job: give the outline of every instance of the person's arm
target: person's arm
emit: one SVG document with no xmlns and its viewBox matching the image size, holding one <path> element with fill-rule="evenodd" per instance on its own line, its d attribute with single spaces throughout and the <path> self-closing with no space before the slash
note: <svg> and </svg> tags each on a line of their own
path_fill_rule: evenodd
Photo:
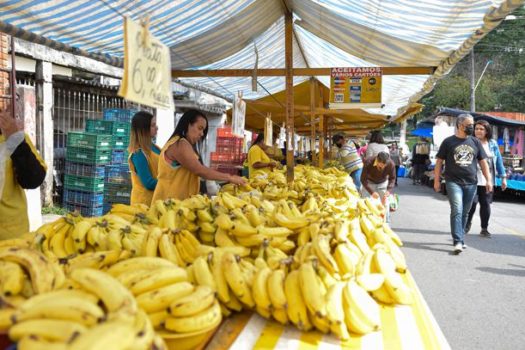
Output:
<svg viewBox="0 0 525 350">
<path fill-rule="evenodd" d="M 493 188 L 493 184 L 490 171 L 489 166 L 486 160 L 487 159 L 483 159 L 479 161 L 479 163 L 481 167 L 482 172 L 486 180 L 486 191 L 488 192 L 492 192 Z"/>
<path fill-rule="evenodd" d="M 434 170 L 434 189 L 436 192 L 440 192 L 441 188 L 441 175 L 442 169 L 443 159 L 440 158 L 436 158 L 436 162 Z"/>
<path fill-rule="evenodd" d="M 207 167 L 201 164 L 195 156 L 195 152 L 190 144 L 187 140 L 182 139 L 171 146 L 166 150 L 167 158 L 175 160 L 191 172 L 207 180 L 226 181 L 239 185 L 243 185 L 247 182 L 241 177 L 220 172 Z"/>
<path fill-rule="evenodd" d="M 142 150 L 136 152 L 130 157 L 136 172 L 143 186 L 147 189 L 151 191 L 155 190 L 157 183 L 157 179 L 153 177 L 146 157 Z"/>
<path fill-rule="evenodd" d="M 41 185 L 45 178 L 47 169 L 44 162 L 30 145 L 24 137 L 22 142 L 17 146 L 11 156 L 12 164 L 17 182 L 23 189 L 35 189 Z"/>
<path fill-rule="evenodd" d="M 251 165 L 254 169 L 269 168 L 273 169 L 275 167 L 275 163 L 271 161 L 269 162 L 263 162 L 263 152 L 265 152 L 261 149 L 254 149 L 253 147 L 252 152 L 251 157 L 252 165 Z M 259 146 L 254 146 L 254 147 L 258 147 Z"/>
</svg>

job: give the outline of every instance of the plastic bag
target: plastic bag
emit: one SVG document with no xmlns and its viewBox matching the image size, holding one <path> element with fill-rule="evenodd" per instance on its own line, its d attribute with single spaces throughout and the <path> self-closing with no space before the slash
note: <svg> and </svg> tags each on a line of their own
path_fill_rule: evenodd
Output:
<svg viewBox="0 0 525 350">
<path fill-rule="evenodd" d="M 399 207 L 399 196 L 396 194 L 390 194 L 389 198 L 388 199 L 389 204 L 390 212 L 395 212 Z"/>
</svg>

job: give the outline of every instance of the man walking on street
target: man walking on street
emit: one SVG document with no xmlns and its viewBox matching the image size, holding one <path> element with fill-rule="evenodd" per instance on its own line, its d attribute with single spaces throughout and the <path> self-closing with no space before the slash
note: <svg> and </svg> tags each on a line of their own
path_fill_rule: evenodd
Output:
<svg viewBox="0 0 525 350">
<path fill-rule="evenodd" d="M 333 135 L 333 142 L 339 149 L 337 156 L 338 161 L 342 164 L 346 171 L 352 178 L 357 190 L 359 191 L 361 184 L 360 178 L 362 173 L 363 163 L 361 157 L 360 157 L 353 141 L 351 140 L 345 140 L 344 136 L 340 134 Z"/>
<path fill-rule="evenodd" d="M 390 211 L 389 204 L 387 200 L 394 187 L 396 178 L 395 165 L 391 159 L 389 153 L 383 152 L 379 152 L 377 156 L 366 160 L 364 164 L 361 179 L 362 188 L 361 193 L 363 197 L 371 196 L 374 198 L 380 198 L 385 207 L 385 214 L 386 222 L 390 222 Z"/>
<path fill-rule="evenodd" d="M 477 187 L 477 162 L 479 162 L 482 172 L 486 180 L 486 189 L 487 193 L 492 192 L 492 182 L 489 167 L 486 160 L 486 154 L 479 140 L 472 136 L 474 128 L 474 121 L 472 116 L 468 114 L 462 114 L 457 117 L 456 124 L 456 134 L 443 140 L 436 157 L 436 163 L 434 177 L 434 188 L 437 193 L 441 188 L 441 174 L 443 162 L 445 162 L 445 180 L 447 193 L 451 207 L 450 222 L 454 248 L 454 252 L 457 254 L 461 253 L 466 247 L 464 243 L 464 232 L 468 215 Z"/>
</svg>

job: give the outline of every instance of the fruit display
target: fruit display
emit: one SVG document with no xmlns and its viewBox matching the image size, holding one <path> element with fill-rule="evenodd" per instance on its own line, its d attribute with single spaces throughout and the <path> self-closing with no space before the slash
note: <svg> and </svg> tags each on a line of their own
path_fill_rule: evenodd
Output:
<svg viewBox="0 0 525 350">
<path fill-rule="evenodd" d="M 0 242 L 0 271 L 10 271 L 9 278 L 0 277 L 3 307 L 0 313 L 0 326 L 17 334 L 18 323 L 12 324 L 28 298 L 65 291 L 91 293 L 101 301 L 103 315 L 82 303 L 92 313 L 82 322 L 71 320 L 84 328 L 64 324 L 80 341 L 84 334 L 98 334 L 104 340 L 108 322 L 124 322 L 108 341 L 138 327 L 150 327 L 154 335 L 191 334 L 216 328 L 225 316 L 246 309 L 283 324 L 290 324 L 302 331 L 314 329 L 346 339 L 352 334 L 360 335 L 381 330 L 380 305 L 411 304 L 413 291 L 406 285 L 402 276 L 407 270 L 400 239 L 384 221 L 384 208 L 378 200 L 360 197 L 349 175 L 335 168 L 320 169 L 309 166 L 296 166 L 296 181 L 287 185 L 283 171 L 274 170 L 267 178 L 256 178 L 243 187 L 225 185 L 214 199 L 199 195 L 183 200 L 156 201 L 151 207 L 115 204 L 109 213 L 101 217 L 87 218 L 71 213 L 39 228 L 34 234 L 9 242 Z M 27 326 L 28 332 L 12 338 L 30 344 L 36 337 L 24 337 L 40 326 Z M 92 283 L 86 282 L 85 271 L 95 271 L 105 276 Z M 110 297 L 107 286 L 97 285 L 104 279 L 118 283 Z M 63 321 L 56 312 L 40 318 L 44 321 Z M 27 262 L 31 254 L 45 258 L 34 265 Z M 44 336 L 42 341 L 58 341 L 51 336 Z M 128 321 L 121 314 L 134 316 L 134 322 Z M 152 343 L 154 337 L 136 344 Z M 70 338 L 61 340 L 74 344 Z"/>
</svg>

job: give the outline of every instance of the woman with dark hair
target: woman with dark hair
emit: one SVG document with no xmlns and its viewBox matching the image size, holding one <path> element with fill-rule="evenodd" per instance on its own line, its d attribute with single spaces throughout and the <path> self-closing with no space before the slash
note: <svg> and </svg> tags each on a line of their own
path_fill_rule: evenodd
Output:
<svg viewBox="0 0 525 350">
<path fill-rule="evenodd" d="M 374 158 L 381 152 L 384 152 L 389 153 L 389 150 L 390 151 L 388 147 L 385 143 L 384 139 L 380 131 L 376 130 L 377 131 L 372 131 L 369 143 L 367 147 L 365 155 L 365 159 Z"/>
<path fill-rule="evenodd" d="M 479 120 L 475 122 L 474 131 L 475 137 L 479 139 L 487 155 L 487 160 L 492 175 L 491 179 L 495 182 L 495 173 L 502 178 L 501 190 L 505 190 L 507 186 L 506 173 L 500 151 L 496 141 L 492 139 L 492 129 L 489 123 L 484 120 Z M 477 184 L 477 196 L 475 196 L 469 213 L 465 229 L 465 234 L 470 230 L 478 201 L 480 206 L 481 230 L 480 235 L 484 237 L 490 238 L 491 234 L 488 230 L 488 225 L 491 212 L 490 204 L 491 205 L 493 192 L 486 192 L 486 181 L 478 165 Z"/>
<path fill-rule="evenodd" d="M 166 144 L 161 151 L 158 169 L 158 181 L 152 201 L 153 202 L 159 199 L 163 200 L 173 198 L 182 200 L 199 193 L 200 185 L 200 177 L 208 180 L 225 181 L 239 185 L 243 185 L 247 182 L 241 177 L 216 171 L 205 166 L 199 161 L 200 157 L 197 148 L 207 136 L 208 128 L 208 121 L 206 117 L 203 113 L 196 110 L 189 110 L 183 114 L 176 127 L 174 132 Z"/>
<path fill-rule="evenodd" d="M 272 171 L 277 164 L 271 161 L 269 157 L 266 153 L 267 146 L 264 141 L 264 133 L 260 133 L 254 141 L 248 152 L 247 157 L 249 169 L 249 177 L 253 178 L 257 176 L 267 174 Z"/>
<path fill-rule="evenodd" d="M 151 141 L 156 136 L 158 128 L 156 124 L 156 118 L 150 112 L 140 111 L 135 114 L 132 119 L 130 141 L 128 148 L 129 155 L 128 162 L 131 173 L 132 190 L 131 193 L 131 204 L 143 203 L 149 206 L 155 189 L 157 184 L 158 160 L 161 149 Z"/>
</svg>

